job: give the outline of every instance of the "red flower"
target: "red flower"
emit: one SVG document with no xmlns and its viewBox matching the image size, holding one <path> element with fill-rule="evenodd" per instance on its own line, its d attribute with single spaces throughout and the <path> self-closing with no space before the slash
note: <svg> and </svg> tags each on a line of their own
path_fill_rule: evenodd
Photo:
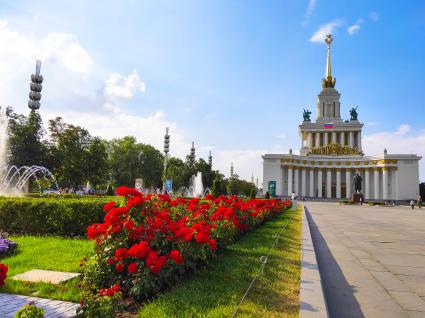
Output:
<svg viewBox="0 0 425 318">
<path fill-rule="evenodd" d="M 135 262 L 133 262 L 129 264 L 127 270 L 130 273 L 134 273 L 138 271 L 138 264 Z"/>
<path fill-rule="evenodd" d="M 210 238 L 208 233 L 207 233 L 203 231 L 202 231 L 198 233 L 197 232 L 196 238 L 196 242 L 199 244 L 205 243 L 209 243 Z"/>
<path fill-rule="evenodd" d="M 125 248 L 120 248 L 115 251 L 115 257 L 117 260 L 121 260 L 127 258 L 128 256 L 128 250 Z"/>
<path fill-rule="evenodd" d="M 117 207 L 116 206 L 116 203 L 112 201 L 113 202 L 110 202 L 104 205 L 103 210 L 105 212 L 107 212 L 113 208 Z"/>
<path fill-rule="evenodd" d="M 183 262 L 183 258 L 179 250 L 172 250 L 169 255 L 169 258 L 173 260 L 177 264 L 181 264 Z"/>
<path fill-rule="evenodd" d="M 142 259 L 146 259 L 151 251 L 151 250 L 148 243 L 149 242 L 143 241 L 138 244 L 133 245 L 128 251 L 128 255 L 137 258 Z"/>
<path fill-rule="evenodd" d="M 108 258 L 107 262 L 109 265 L 113 265 L 115 262 L 113 258 Z"/>
<path fill-rule="evenodd" d="M 124 265 L 121 263 L 117 263 L 119 264 L 116 264 L 115 268 L 118 273 L 122 273 L 124 270 Z"/>
<path fill-rule="evenodd" d="M 103 289 L 99 290 L 98 295 L 101 296 L 106 296 L 110 297 L 114 295 L 116 293 L 121 291 L 121 289 L 119 285 L 115 284 L 108 289 Z"/>
<path fill-rule="evenodd" d="M 0 287 L 1 287 L 5 284 L 5 280 L 7 276 L 8 268 L 9 267 L 5 264 L 0 263 Z"/>
<path fill-rule="evenodd" d="M 217 248 L 217 243 L 215 239 L 210 239 L 209 244 L 212 251 L 215 251 Z"/>
</svg>

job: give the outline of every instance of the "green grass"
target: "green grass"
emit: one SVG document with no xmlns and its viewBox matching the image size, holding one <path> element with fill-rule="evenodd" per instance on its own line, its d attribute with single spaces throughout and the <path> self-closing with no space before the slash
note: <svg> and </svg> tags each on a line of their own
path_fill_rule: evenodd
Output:
<svg viewBox="0 0 425 318">
<path fill-rule="evenodd" d="M 74 301 L 79 301 L 80 297 L 80 291 L 78 288 L 78 278 L 70 281 L 64 284 L 55 285 L 46 283 L 32 283 L 12 280 L 11 276 L 33 269 L 52 270 L 72 272 L 81 272 L 80 260 L 85 257 L 93 253 L 93 242 L 83 239 L 75 239 L 56 237 L 16 236 L 10 239 L 19 243 L 19 249 L 13 254 L 0 260 L 0 262 L 7 264 L 9 268 L 8 277 L 6 281 L 6 285 L 0 288 L 0 292 L 4 292 L 11 293 L 36 296 L 46 298 Z"/>
<path fill-rule="evenodd" d="M 230 317 L 251 281 L 258 270 L 260 264 L 259 257 L 267 254 L 269 247 L 274 241 L 274 236 L 282 225 L 286 225 L 286 229 L 281 237 L 277 246 L 271 253 L 263 275 L 259 277 L 239 310 L 237 317 L 298 317 L 299 303 L 300 260 L 301 228 L 301 211 L 299 207 L 296 211 L 289 211 L 268 222 L 230 246 L 206 267 L 185 280 L 168 292 L 162 294 L 140 310 L 139 317 Z"/>
</svg>

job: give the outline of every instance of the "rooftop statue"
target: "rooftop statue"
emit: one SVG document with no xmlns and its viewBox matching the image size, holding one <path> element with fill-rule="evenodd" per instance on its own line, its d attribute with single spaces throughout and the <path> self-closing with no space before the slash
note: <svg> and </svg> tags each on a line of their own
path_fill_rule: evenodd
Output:
<svg viewBox="0 0 425 318">
<path fill-rule="evenodd" d="M 305 122 L 309 122 L 311 121 L 310 117 L 311 113 L 311 111 L 307 110 L 304 109 L 303 112 L 303 121 Z"/>
<path fill-rule="evenodd" d="M 350 109 L 350 116 L 351 116 L 350 120 L 358 120 L 358 115 L 357 108 L 359 107 L 354 107 L 356 108 L 352 107 L 354 108 Z"/>
</svg>

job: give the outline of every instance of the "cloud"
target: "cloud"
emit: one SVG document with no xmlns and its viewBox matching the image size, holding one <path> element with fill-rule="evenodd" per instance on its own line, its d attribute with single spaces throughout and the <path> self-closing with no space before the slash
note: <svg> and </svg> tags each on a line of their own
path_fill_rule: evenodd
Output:
<svg viewBox="0 0 425 318">
<path fill-rule="evenodd" d="M 357 20 L 355 24 L 352 25 L 347 28 L 347 33 L 348 31 L 349 35 L 352 35 L 356 33 L 360 30 L 361 24 L 363 24 L 363 18 L 362 20 L 361 18 Z"/>
<path fill-rule="evenodd" d="M 309 1 L 305 15 L 303 23 L 303 25 L 307 25 L 309 22 L 309 20 L 315 9 L 317 0 L 309 0 Z"/>
<path fill-rule="evenodd" d="M 278 135 L 277 134 L 276 138 L 281 139 L 285 139 L 286 137 L 287 136 L 283 133 Z"/>
<path fill-rule="evenodd" d="M 318 29 L 310 38 L 310 42 L 324 42 L 326 35 L 331 34 L 332 34 L 334 30 L 342 24 L 340 20 L 335 20 L 335 21 L 327 23 L 328 24 L 321 25 Z"/>
<path fill-rule="evenodd" d="M 383 154 L 384 148 L 386 147 L 389 154 L 416 154 L 425 157 L 425 129 L 417 132 L 413 132 L 410 125 L 406 124 L 402 124 L 394 131 L 373 133 L 373 134 L 364 135 L 363 140 L 363 149 L 367 155 Z M 419 163 L 420 167 L 420 179 L 425 182 L 425 160 L 422 159 Z"/>
<path fill-rule="evenodd" d="M 369 13 L 369 16 L 370 20 L 375 21 L 373 22 L 377 22 L 379 19 L 379 14 L 376 12 L 373 11 Z"/>
<path fill-rule="evenodd" d="M 204 118 L 208 120 L 208 119 L 212 119 L 212 118 L 216 117 L 216 113 L 211 113 L 204 116 Z"/>
</svg>

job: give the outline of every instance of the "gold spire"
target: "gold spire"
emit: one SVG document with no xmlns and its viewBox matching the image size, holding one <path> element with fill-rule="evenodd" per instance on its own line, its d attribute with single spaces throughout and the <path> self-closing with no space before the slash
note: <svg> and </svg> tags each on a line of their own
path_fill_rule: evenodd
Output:
<svg viewBox="0 0 425 318">
<path fill-rule="evenodd" d="M 330 47 L 333 40 L 331 34 L 328 34 L 325 39 L 328 49 L 327 50 L 327 60 L 326 71 L 326 75 L 325 79 L 322 79 L 322 87 L 325 88 L 330 87 L 334 88 L 336 80 L 335 78 L 332 78 L 331 69 L 330 51 Z"/>
</svg>

